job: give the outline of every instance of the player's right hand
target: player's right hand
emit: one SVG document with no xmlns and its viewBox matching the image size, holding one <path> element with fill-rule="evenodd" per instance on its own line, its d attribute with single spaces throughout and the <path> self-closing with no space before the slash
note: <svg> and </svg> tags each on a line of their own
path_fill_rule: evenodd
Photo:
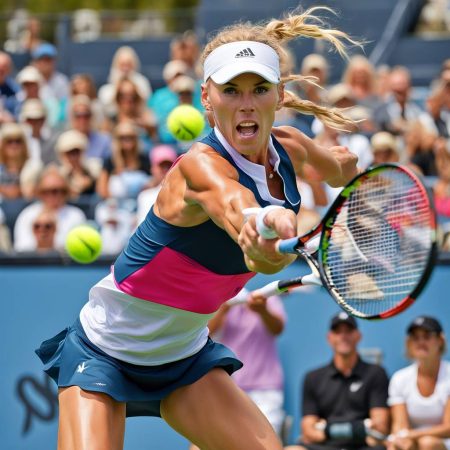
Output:
<svg viewBox="0 0 450 450">
<path fill-rule="evenodd" d="M 278 252 L 277 247 L 279 239 L 265 239 L 261 237 L 257 229 L 256 222 L 256 215 L 251 215 L 242 228 L 238 238 L 238 243 L 247 257 L 252 260 L 266 262 L 277 266 L 288 260 L 292 260 L 292 255 L 283 255 Z M 286 239 L 296 236 L 296 216 L 294 212 L 290 210 L 280 208 L 269 212 L 264 219 L 265 224 L 274 230 L 280 238 Z"/>
</svg>

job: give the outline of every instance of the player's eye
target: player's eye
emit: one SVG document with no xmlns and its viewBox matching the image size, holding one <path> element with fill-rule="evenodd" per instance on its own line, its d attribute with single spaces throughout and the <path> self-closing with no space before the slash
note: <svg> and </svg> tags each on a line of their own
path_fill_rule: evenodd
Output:
<svg viewBox="0 0 450 450">
<path fill-rule="evenodd" d="M 224 94 L 231 95 L 235 94 L 237 92 L 235 88 L 230 86 L 229 87 L 225 87 L 223 91 Z"/>
<path fill-rule="evenodd" d="M 258 86 L 257 88 L 256 86 L 255 93 L 258 94 L 262 94 L 268 92 L 269 88 L 266 86 Z"/>
</svg>

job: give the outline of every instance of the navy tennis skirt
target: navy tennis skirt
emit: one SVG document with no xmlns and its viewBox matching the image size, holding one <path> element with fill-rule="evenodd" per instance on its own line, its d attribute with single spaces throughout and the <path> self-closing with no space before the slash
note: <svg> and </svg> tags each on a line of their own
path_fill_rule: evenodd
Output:
<svg viewBox="0 0 450 450">
<path fill-rule="evenodd" d="M 52 338 L 43 342 L 36 352 L 44 364 L 44 371 L 57 382 L 58 387 L 79 386 L 82 390 L 101 392 L 109 395 L 117 401 L 126 403 L 127 416 L 160 416 L 160 401 L 179 387 L 191 384 L 216 367 L 222 368 L 230 375 L 243 366 L 230 349 L 209 339 L 203 348 L 195 354 L 185 359 L 157 366 L 140 366 L 121 361 L 108 355 L 89 341 L 78 318 L 72 327 L 67 328 Z"/>
</svg>

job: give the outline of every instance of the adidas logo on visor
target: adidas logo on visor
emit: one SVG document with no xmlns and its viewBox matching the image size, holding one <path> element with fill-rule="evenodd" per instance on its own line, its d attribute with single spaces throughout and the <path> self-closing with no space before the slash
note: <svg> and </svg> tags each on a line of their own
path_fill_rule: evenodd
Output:
<svg viewBox="0 0 450 450">
<path fill-rule="evenodd" d="M 235 55 L 235 58 L 248 57 L 255 57 L 255 55 L 250 48 L 245 48 L 245 49 L 239 52 Z"/>
</svg>

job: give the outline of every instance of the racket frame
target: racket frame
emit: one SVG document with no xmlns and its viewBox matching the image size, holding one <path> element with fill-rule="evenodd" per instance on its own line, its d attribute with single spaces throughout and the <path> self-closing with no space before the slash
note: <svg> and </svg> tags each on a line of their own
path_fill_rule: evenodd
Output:
<svg viewBox="0 0 450 450">
<path fill-rule="evenodd" d="M 407 308 L 415 301 L 426 285 L 431 274 L 437 258 L 437 243 L 436 220 L 434 207 L 431 197 L 417 175 L 407 168 L 401 165 L 393 163 L 384 163 L 370 168 L 354 177 L 342 190 L 337 196 L 327 211 L 321 222 L 307 234 L 279 242 L 279 252 L 296 254 L 306 261 L 311 269 L 313 276 L 318 278 L 341 308 L 356 317 L 369 320 L 383 319 L 394 316 Z M 431 245 L 427 262 L 422 276 L 412 292 L 394 307 L 381 313 L 369 315 L 353 308 L 343 299 L 333 282 L 329 279 L 325 269 L 327 265 L 327 245 L 335 220 L 346 200 L 350 197 L 351 193 L 366 180 L 381 173 L 387 169 L 393 169 L 400 170 L 412 179 L 415 185 L 419 187 L 430 211 Z M 302 285 L 311 284 L 321 284 L 312 282 L 311 277 L 307 275 L 289 280 L 280 280 L 278 283 L 279 293 Z M 308 242 L 320 234 L 320 243 L 315 251 L 308 252 Z"/>
</svg>

